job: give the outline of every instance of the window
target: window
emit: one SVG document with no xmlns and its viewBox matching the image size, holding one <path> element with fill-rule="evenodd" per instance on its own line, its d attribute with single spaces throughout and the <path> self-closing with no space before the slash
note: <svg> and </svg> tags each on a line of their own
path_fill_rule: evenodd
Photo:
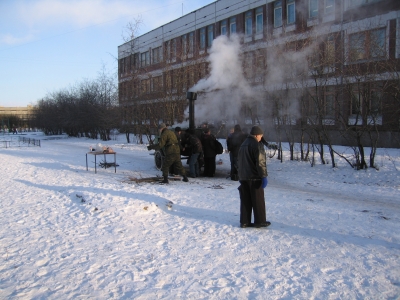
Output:
<svg viewBox="0 0 400 300">
<path fill-rule="evenodd" d="M 176 58 L 176 41 L 174 38 L 172 41 L 171 39 L 170 48 L 171 48 L 170 52 L 171 58 L 170 56 L 171 60 L 177 59 Z"/>
<path fill-rule="evenodd" d="M 152 92 L 154 92 L 161 91 L 162 87 L 162 76 L 159 76 L 152 78 L 152 84 L 151 89 L 152 87 Z"/>
<path fill-rule="evenodd" d="M 207 46 L 210 47 L 211 47 L 212 43 L 214 39 L 214 27 L 215 26 L 211 25 L 207 27 Z"/>
<path fill-rule="evenodd" d="M 327 87 L 325 91 L 324 103 L 323 112 L 324 116 L 334 116 L 335 114 L 335 102 L 334 89 L 330 87 Z"/>
<path fill-rule="evenodd" d="M 221 35 L 227 35 L 227 20 L 223 20 L 222 22 L 221 20 Z"/>
<path fill-rule="evenodd" d="M 204 50 L 206 45 L 205 46 L 206 41 L 206 37 L 205 28 L 201 28 L 200 31 L 200 49 L 203 50 Z"/>
<path fill-rule="evenodd" d="M 352 34 L 349 37 L 349 60 L 354 61 L 363 60 L 371 58 L 380 58 L 385 56 L 386 50 L 385 43 L 386 45 L 386 29 L 384 28 Z"/>
<path fill-rule="evenodd" d="M 329 66 L 333 66 L 335 63 L 335 49 L 334 36 L 330 35 L 328 38 L 325 45 L 325 65 Z"/>
<path fill-rule="evenodd" d="M 309 0 L 309 18 L 316 18 L 318 15 L 318 4 L 319 0 Z"/>
<path fill-rule="evenodd" d="M 287 22 L 288 24 L 292 24 L 295 23 L 295 1 L 293 0 L 287 0 Z"/>
<path fill-rule="evenodd" d="M 260 7 L 256 9 L 256 33 L 258 34 L 263 32 L 263 9 L 264 8 Z"/>
<path fill-rule="evenodd" d="M 230 17 L 230 34 L 232 34 L 236 33 L 236 17 L 232 17 L 231 19 Z"/>
<path fill-rule="evenodd" d="M 185 35 L 187 34 L 183 35 L 181 40 L 182 46 L 182 56 L 185 56 L 187 53 L 187 35 Z"/>
<path fill-rule="evenodd" d="M 142 94 L 146 94 L 150 93 L 150 79 L 145 79 L 141 81 Z"/>
<path fill-rule="evenodd" d="M 370 56 L 373 58 L 384 57 L 386 52 L 385 49 L 385 39 L 386 41 L 385 34 L 385 28 L 381 28 L 381 29 L 374 30 L 370 32 Z"/>
<path fill-rule="evenodd" d="M 332 0 L 324 0 L 325 2 L 325 14 L 330 14 L 334 12 L 334 2 L 336 1 Z"/>
<path fill-rule="evenodd" d="M 152 56 L 153 64 L 160 63 L 162 60 L 162 47 L 158 47 L 153 49 L 152 50 Z"/>
<path fill-rule="evenodd" d="M 282 26 L 282 1 L 276 1 L 274 4 L 274 27 L 278 27 Z"/>
<path fill-rule="evenodd" d="M 194 33 L 192 32 L 190 33 L 189 34 L 189 54 L 193 54 L 194 50 Z"/>
<path fill-rule="evenodd" d="M 354 115 L 358 115 L 361 114 L 362 110 L 362 94 L 357 91 L 353 91 L 352 95 L 351 96 L 351 110 L 350 114 Z"/>
<path fill-rule="evenodd" d="M 148 50 L 147 52 L 145 52 L 141 53 L 141 67 L 144 67 L 150 64 L 150 54 Z"/>
<path fill-rule="evenodd" d="M 252 34 L 252 13 L 253 12 L 249 11 L 245 13 L 245 32 L 246 36 L 251 36 Z"/>
</svg>

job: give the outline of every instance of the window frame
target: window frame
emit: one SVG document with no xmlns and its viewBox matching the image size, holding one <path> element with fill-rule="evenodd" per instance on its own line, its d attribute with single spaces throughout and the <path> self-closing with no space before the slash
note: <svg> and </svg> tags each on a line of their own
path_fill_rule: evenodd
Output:
<svg viewBox="0 0 400 300">
<path fill-rule="evenodd" d="M 236 17 L 232 17 L 228 20 L 230 20 L 229 28 L 230 30 L 230 34 L 236 34 L 237 32 L 237 24 Z"/>
<path fill-rule="evenodd" d="M 283 17 L 282 13 L 283 13 L 282 5 L 282 1 L 280 0 L 274 2 L 274 28 L 278 28 L 283 26 L 282 17 Z"/>
<path fill-rule="evenodd" d="M 296 21 L 295 0 L 287 0 L 287 24 L 294 24 Z M 291 19 L 291 7 L 293 7 L 292 10 L 293 15 Z"/>
<path fill-rule="evenodd" d="M 318 17 L 319 9 L 319 0 L 309 0 L 308 4 L 309 4 L 308 12 L 309 16 L 309 19 L 313 19 Z"/>
<path fill-rule="evenodd" d="M 247 11 L 245 14 L 245 35 L 248 36 L 252 36 L 253 32 L 253 28 L 252 11 Z"/>
<path fill-rule="evenodd" d="M 257 9 L 256 7 L 256 11 L 255 22 L 256 26 L 255 31 L 256 29 L 256 34 L 259 34 L 263 32 L 264 28 L 264 26 L 263 7 L 258 7 Z"/>
</svg>

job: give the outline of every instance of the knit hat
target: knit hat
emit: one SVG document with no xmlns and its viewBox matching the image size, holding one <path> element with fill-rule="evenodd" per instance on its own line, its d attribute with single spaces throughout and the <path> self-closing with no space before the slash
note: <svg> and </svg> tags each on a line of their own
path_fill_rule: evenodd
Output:
<svg viewBox="0 0 400 300">
<path fill-rule="evenodd" d="M 251 129 L 250 134 L 253 135 L 262 135 L 264 134 L 261 128 L 257 126 L 253 126 Z"/>
<path fill-rule="evenodd" d="M 238 132 L 241 131 L 241 128 L 239 124 L 236 124 L 234 127 L 234 132 Z"/>
<path fill-rule="evenodd" d="M 178 126 L 178 127 L 175 128 L 175 132 L 183 131 L 180 129 L 182 128 Z"/>
<path fill-rule="evenodd" d="M 160 125 L 159 123 L 158 129 L 160 130 L 164 128 L 166 128 L 166 124 L 165 123 L 161 123 Z"/>
</svg>

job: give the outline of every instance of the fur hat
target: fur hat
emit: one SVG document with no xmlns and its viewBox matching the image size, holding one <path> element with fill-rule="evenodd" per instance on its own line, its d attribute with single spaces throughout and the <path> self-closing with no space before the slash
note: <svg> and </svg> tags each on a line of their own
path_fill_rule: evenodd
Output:
<svg viewBox="0 0 400 300">
<path fill-rule="evenodd" d="M 182 128 L 178 126 L 178 127 L 175 128 L 175 132 L 183 131 L 180 129 Z"/>
<path fill-rule="evenodd" d="M 254 136 L 255 135 L 262 135 L 264 134 L 262 129 L 261 128 L 257 126 L 253 126 L 251 129 L 250 134 Z"/>
<path fill-rule="evenodd" d="M 239 124 L 236 124 L 234 127 L 234 132 L 238 132 L 241 131 L 241 128 Z"/>
<path fill-rule="evenodd" d="M 205 128 L 204 131 L 204 133 L 209 133 L 210 131 L 210 129 L 209 128 Z"/>
</svg>

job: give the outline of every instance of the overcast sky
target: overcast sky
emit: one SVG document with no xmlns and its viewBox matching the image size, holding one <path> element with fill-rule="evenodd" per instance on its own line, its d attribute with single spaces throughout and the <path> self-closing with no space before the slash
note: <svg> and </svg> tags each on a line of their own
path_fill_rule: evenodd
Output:
<svg viewBox="0 0 400 300">
<path fill-rule="evenodd" d="M 117 72 L 117 47 L 123 43 L 122 35 L 128 22 L 141 19 L 140 35 L 180 17 L 215 1 L 215 0 L 60 0 L 0 0 L 0 106 L 23 106 L 34 104 L 51 92 L 70 87 L 86 79 L 95 79 L 104 66 L 108 72 Z"/>
</svg>

